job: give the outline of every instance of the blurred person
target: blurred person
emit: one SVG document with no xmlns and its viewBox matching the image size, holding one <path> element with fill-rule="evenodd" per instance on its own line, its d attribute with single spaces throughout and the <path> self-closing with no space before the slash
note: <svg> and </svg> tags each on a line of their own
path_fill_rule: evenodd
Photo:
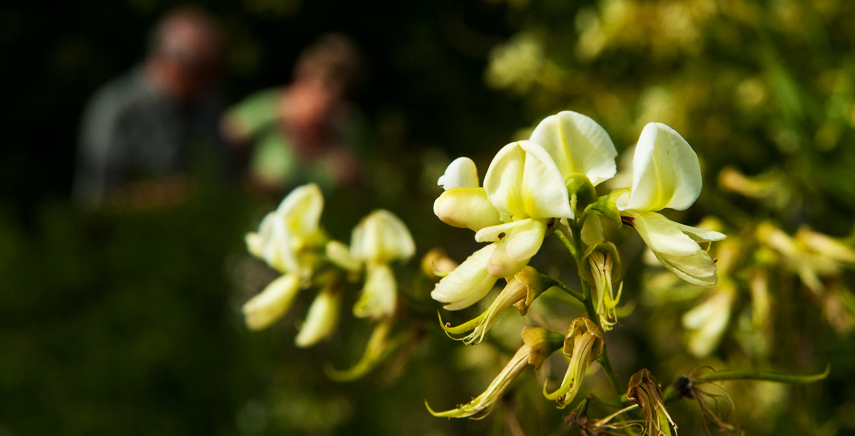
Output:
<svg viewBox="0 0 855 436">
<path fill-rule="evenodd" d="M 280 194 L 299 184 L 314 182 L 326 189 L 356 184 L 359 179 L 359 168 L 356 151 L 360 148 L 362 128 L 358 112 L 347 98 L 364 74 L 363 60 L 354 42 L 342 34 L 327 34 L 303 51 L 299 57 L 293 75 L 293 81 L 288 85 L 258 92 L 250 96 L 228 111 L 221 121 L 221 134 L 230 144 L 248 156 L 247 180 L 252 190 L 273 194 Z"/>
<path fill-rule="evenodd" d="M 221 106 L 214 88 L 219 77 L 223 50 L 218 28 L 211 17 L 201 10 L 188 8 L 176 11 L 163 18 L 152 33 L 147 57 L 142 64 L 99 89 L 87 104 L 80 129 L 78 164 L 73 192 L 74 200 L 80 204 L 97 205 L 106 202 L 128 204 L 138 207 L 157 207 L 181 202 L 188 195 L 189 173 L 206 172 L 215 177 L 223 168 L 223 147 L 218 135 L 217 123 Z"/>
</svg>

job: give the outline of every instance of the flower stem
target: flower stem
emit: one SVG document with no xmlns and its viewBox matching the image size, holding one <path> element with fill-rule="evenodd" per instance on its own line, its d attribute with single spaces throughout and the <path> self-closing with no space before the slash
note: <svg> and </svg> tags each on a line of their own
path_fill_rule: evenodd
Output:
<svg viewBox="0 0 855 436">
<path fill-rule="evenodd" d="M 822 380 L 826 378 L 830 371 L 830 364 L 823 373 L 811 375 L 798 375 L 768 372 L 753 370 L 727 370 L 715 372 L 696 377 L 692 381 L 696 384 L 718 381 L 735 380 L 746 380 L 769 381 L 785 383 L 810 383 Z"/>
<path fill-rule="evenodd" d="M 578 263 L 578 257 L 577 250 L 575 246 L 559 228 L 554 233 L 561 241 L 565 247 L 566 247 L 573 257 Z"/>
<path fill-rule="evenodd" d="M 554 280 L 555 284 L 552 287 L 558 288 L 571 296 L 579 301 L 584 303 L 584 296 L 580 293 L 567 286 L 563 283 L 557 280 Z"/>
</svg>

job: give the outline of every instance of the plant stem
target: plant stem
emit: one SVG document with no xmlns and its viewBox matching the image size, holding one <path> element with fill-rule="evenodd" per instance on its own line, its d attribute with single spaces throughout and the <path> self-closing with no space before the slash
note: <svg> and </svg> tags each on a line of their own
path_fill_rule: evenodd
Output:
<svg viewBox="0 0 855 436">
<path fill-rule="evenodd" d="M 823 373 L 805 376 L 752 370 L 728 370 L 715 372 L 696 377 L 692 380 L 696 384 L 718 381 L 735 380 L 746 380 L 769 381 L 785 383 L 810 383 L 822 380 L 828 376 L 830 369 L 830 364 Z"/>
<path fill-rule="evenodd" d="M 606 373 L 608 379 L 619 400 L 625 390 L 622 386 L 616 375 L 608 357 L 608 351 L 604 340 L 603 347 L 603 353 L 597 360 L 601 365 Z M 583 301 L 589 319 L 594 322 L 602 332 L 602 327 L 593 304 L 593 300 L 590 287 L 584 279 L 581 282 Z M 581 261 L 579 254 L 581 251 L 580 245 L 581 241 L 581 223 L 577 221 L 570 224 L 573 238 L 572 244 L 574 248 L 571 252 L 576 262 L 577 270 L 582 268 Z M 571 242 L 568 240 L 566 245 Z"/>
<path fill-rule="evenodd" d="M 559 228 L 555 230 L 554 234 L 560 239 L 563 244 L 568 250 L 576 261 L 578 262 L 578 257 L 577 250 L 575 246 Z"/>
<path fill-rule="evenodd" d="M 555 284 L 552 287 L 558 288 L 571 296 L 580 302 L 584 302 L 584 296 L 580 293 L 567 286 L 563 283 L 557 280 L 554 280 Z"/>
</svg>

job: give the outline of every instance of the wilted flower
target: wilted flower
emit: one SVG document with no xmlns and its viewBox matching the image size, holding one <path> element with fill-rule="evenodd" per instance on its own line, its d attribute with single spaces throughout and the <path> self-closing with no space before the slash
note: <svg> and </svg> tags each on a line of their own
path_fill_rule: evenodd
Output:
<svg viewBox="0 0 855 436">
<path fill-rule="evenodd" d="M 517 307 L 522 315 L 525 315 L 529 307 L 540 294 L 552 286 L 552 280 L 542 276 L 532 267 L 526 266 L 511 279 L 485 312 L 474 319 L 455 327 L 450 327 L 443 324 L 440 316 L 441 326 L 451 338 L 455 337 L 451 335 L 460 335 L 470 332 L 459 340 L 467 344 L 477 343 L 482 341 L 486 333 L 505 312 L 513 306 Z"/>
<path fill-rule="evenodd" d="M 442 412 L 434 412 L 426 402 L 426 406 L 431 414 L 438 417 L 481 419 L 487 416 L 492 410 L 508 389 L 511 383 L 520 375 L 527 365 L 531 364 L 535 369 L 539 368 L 547 357 L 561 346 L 562 336 L 542 328 L 532 327 L 525 327 L 521 333 L 524 343 L 518 350 L 505 367 L 483 393 L 468 403 L 458 406 L 458 408 Z"/>
<path fill-rule="evenodd" d="M 575 319 L 570 325 L 568 334 L 564 337 L 563 352 L 570 359 L 570 363 L 560 387 L 554 393 L 547 393 L 547 387 L 548 381 L 544 384 L 543 393 L 547 399 L 557 401 L 559 408 L 563 408 L 570 404 L 581 387 L 588 366 L 599 358 L 604 350 L 604 339 L 600 330 L 595 323 L 587 318 L 581 317 Z"/>
<path fill-rule="evenodd" d="M 634 402 L 639 405 L 643 411 L 646 430 L 646 434 L 650 436 L 671 436 L 671 425 L 676 429 L 677 427 L 668 413 L 663 400 L 663 395 L 658 383 L 652 375 L 650 371 L 646 369 L 642 369 L 631 377 L 626 395 L 627 399 Z"/>
<path fill-rule="evenodd" d="M 377 210 L 364 218 L 353 231 L 351 241 L 351 258 L 366 265 L 367 275 L 362 293 L 353 310 L 356 316 L 377 319 L 391 315 L 395 310 L 397 299 L 397 286 L 394 274 L 389 264 L 394 260 L 408 260 L 415 253 L 415 245 L 407 227 L 396 215 L 384 210 Z"/>
<path fill-rule="evenodd" d="M 703 425 L 704 433 L 709 436 L 713 434 L 709 428 L 710 421 L 716 425 L 720 433 L 727 433 L 735 429 L 734 427 L 723 420 L 716 411 L 719 397 L 723 399 L 731 411 L 734 409 L 733 402 L 727 392 L 720 388 L 722 394 L 714 394 L 700 389 L 695 383 L 694 374 L 696 370 L 686 376 L 680 376 L 666 391 L 676 392 L 681 397 L 696 400 L 700 408 Z"/>
<path fill-rule="evenodd" d="M 616 204 L 623 222 L 634 227 L 662 265 L 687 282 L 709 287 L 716 283 L 716 267 L 712 257 L 698 244 L 725 239 L 725 235 L 717 232 L 683 225 L 669 220 L 656 212 L 665 208 L 684 210 L 693 204 L 699 195 L 702 187 L 701 173 L 697 156 L 690 146 L 675 130 L 661 123 L 649 123 L 644 128 L 637 144 L 633 161 L 633 180 L 631 189 L 618 197 Z"/>
</svg>

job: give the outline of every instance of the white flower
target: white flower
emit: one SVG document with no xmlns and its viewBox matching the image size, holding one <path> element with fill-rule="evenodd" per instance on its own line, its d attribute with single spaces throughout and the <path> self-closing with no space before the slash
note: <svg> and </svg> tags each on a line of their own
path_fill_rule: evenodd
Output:
<svg viewBox="0 0 855 436">
<path fill-rule="evenodd" d="M 548 117 L 539 124 L 528 141 L 514 142 L 503 147 L 493 159 L 485 177 L 483 187 L 479 187 L 476 166 L 469 158 L 460 158 L 452 162 L 438 182 L 446 190 L 434 203 L 434 212 L 444 222 L 453 226 L 473 229 L 477 242 L 491 242 L 492 248 L 480 250 L 437 284 L 431 297 L 446 304 L 448 310 L 462 309 L 476 302 L 488 292 L 498 278 L 509 277 L 520 271 L 539 250 L 548 227 L 554 219 L 575 218 L 575 212 L 571 206 L 568 185 L 583 176 L 594 186 L 614 175 L 616 151 L 606 132 L 590 118 L 570 111 Z"/>
<path fill-rule="evenodd" d="M 566 183 L 573 174 L 584 174 L 595 187 L 616 175 L 616 165 L 615 160 L 617 152 L 613 143 L 605 130 L 592 119 L 584 115 L 570 111 L 563 111 L 557 114 L 547 117 L 536 127 L 529 140 L 542 146 L 552 157 L 564 178 Z"/>
<path fill-rule="evenodd" d="M 358 317 L 366 317 L 378 319 L 392 315 L 397 304 L 397 287 L 395 277 L 389 264 L 396 260 L 408 260 L 416 252 L 413 239 L 405 224 L 396 215 L 384 210 L 377 210 L 364 218 L 353 231 L 351 241 L 351 258 L 366 265 L 366 280 L 361 296 L 354 306 L 354 314 Z"/>
<path fill-rule="evenodd" d="M 248 301 L 243 307 L 247 325 L 254 330 L 260 330 L 269 326 L 288 311 L 301 287 L 305 287 L 313 272 L 314 257 L 310 249 L 323 243 L 325 236 L 319 225 L 320 216 L 323 208 L 323 199 L 320 189 L 313 183 L 296 188 L 285 197 L 278 208 L 265 216 L 259 227 L 259 231 L 248 233 L 245 238 L 248 251 L 254 256 L 261 259 L 284 275 L 270 283 L 261 293 Z"/>
<path fill-rule="evenodd" d="M 257 233 L 247 233 L 246 240 L 248 251 L 282 273 L 297 273 L 304 279 L 312 275 L 312 264 L 305 261 L 303 254 L 307 247 L 318 244 L 325 238 L 319 224 L 320 216 L 323 209 L 323 197 L 317 185 L 309 184 L 295 189 L 285 197 L 278 208 L 264 217 Z"/>
<path fill-rule="evenodd" d="M 665 208 L 684 210 L 693 204 L 699 195 L 702 187 L 700 168 L 697 156 L 686 141 L 673 129 L 661 123 L 648 123 L 643 130 L 634 153 L 632 186 L 630 191 L 617 198 L 617 206 L 625 223 L 634 227 L 662 265 L 687 282 L 709 287 L 717 282 L 715 262 L 699 244 L 725 239 L 725 235 L 717 232 L 686 226 L 669 220 L 655 212 Z"/>
</svg>

